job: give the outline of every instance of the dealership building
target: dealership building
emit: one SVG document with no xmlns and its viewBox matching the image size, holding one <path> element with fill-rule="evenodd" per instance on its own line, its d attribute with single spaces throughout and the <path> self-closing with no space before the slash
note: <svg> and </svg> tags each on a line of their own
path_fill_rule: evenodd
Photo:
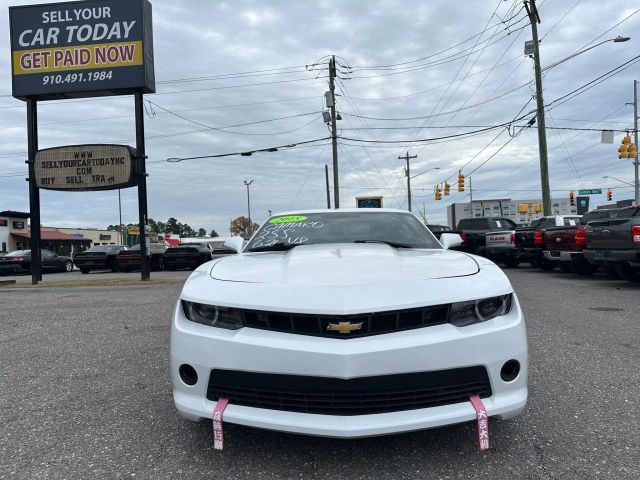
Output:
<svg viewBox="0 0 640 480">
<path fill-rule="evenodd" d="M 95 245 L 122 244 L 121 233 L 116 231 L 84 228 L 43 227 L 41 229 L 41 248 L 53 251 L 60 255 L 71 255 Z M 5 210 L 0 212 L 0 252 L 6 252 L 30 248 L 30 236 L 29 213 L 16 211 Z"/>
<path fill-rule="evenodd" d="M 492 217 L 502 217 L 510 219 L 519 225 L 528 225 L 532 220 L 544 216 L 541 210 L 542 200 L 538 199 L 530 200 L 514 200 L 507 198 L 499 199 L 475 200 L 471 202 L 453 203 L 447 207 L 447 222 L 450 227 L 454 228 L 461 219 L 471 218 Z M 569 197 L 560 199 L 552 199 L 552 215 L 577 215 L 577 205 L 570 205 Z M 520 213 L 518 210 L 518 204 L 527 204 L 531 206 L 527 213 Z"/>
</svg>

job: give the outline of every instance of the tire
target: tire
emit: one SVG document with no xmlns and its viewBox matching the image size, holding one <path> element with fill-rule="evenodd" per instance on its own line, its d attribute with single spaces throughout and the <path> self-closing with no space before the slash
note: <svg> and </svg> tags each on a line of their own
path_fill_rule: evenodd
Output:
<svg viewBox="0 0 640 480">
<path fill-rule="evenodd" d="M 543 258 L 541 260 L 538 267 L 545 271 L 552 271 L 558 266 L 558 262 L 548 260 Z"/>
<path fill-rule="evenodd" d="M 560 262 L 559 264 L 560 270 L 564 273 L 573 273 L 570 263 L 565 261 L 566 262 Z"/>
<path fill-rule="evenodd" d="M 627 281 L 636 283 L 640 282 L 640 269 L 635 269 L 625 264 L 616 264 L 615 269 L 620 278 Z"/>
<path fill-rule="evenodd" d="M 164 271 L 165 269 L 164 259 L 163 258 L 159 258 L 157 262 L 157 270 L 160 271 Z"/>
<path fill-rule="evenodd" d="M 509 256 L 503 258 L 503 261 L 504 265 L 510 268 L 514 268 L 518 266 L 520 262 L 521 261 L 517 258 Z"/>
<path fill-rule="evenodd" d="M 87 268 L 80 268 L 80 270 L 82 274 L 86 274 L 90 273 L 91 270 Z"/>
<path fill-rule="evenodd" d="M 592 264 L 586 261 L 575 261 L 571 263 L 573 269 L 578 275 L 585 276 L 589 276 L 596 272 L 598 268 L 597 265 Z"/>
<path fill-rule="evenodd" d="M 618 274 L 618 273 L 614 265 L 605 265 L 603 268 L 606 277 L 612 280 L 618 280 L 621 278 Z"/>
<path fill-rule="evenodd" d="M 73 262 L 70 260 L 68 260 L 65 264 L 64 271 L 67 272 L 71 272 L 73 269 Z"/>
</svg>

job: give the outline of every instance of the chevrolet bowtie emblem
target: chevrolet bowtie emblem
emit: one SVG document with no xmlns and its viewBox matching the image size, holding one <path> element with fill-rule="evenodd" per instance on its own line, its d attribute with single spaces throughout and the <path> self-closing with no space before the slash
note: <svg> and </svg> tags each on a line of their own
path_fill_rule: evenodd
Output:
<svg viewBox="0 0 640 480">
<path fill-rule="evenodd" d="M 326 330 L 331 331 L 336 331 L 342 334 L 347 334 L 355 330 L 359 330 L 362 328 L 363 322 L 357 323 L 353 323 L 346 321 L 347 322 L 329 323 Z"/>
</svg>

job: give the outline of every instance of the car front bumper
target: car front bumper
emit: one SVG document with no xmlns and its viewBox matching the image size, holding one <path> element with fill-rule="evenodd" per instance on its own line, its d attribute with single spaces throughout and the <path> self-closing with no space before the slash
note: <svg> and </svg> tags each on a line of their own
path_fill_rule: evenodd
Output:
<svg viewBox="0 0 640 480">
<path fill-rule="evenodd" d="M 216 403 L 206 397 L 211 370 L 220 369 L 267 373 L 339 378 L 345 379 L 415 372 L 435 371 L 474 366 L 486 367 L 492 391 L 491 397 L 482 399 L 489 415 L 504 419 L 513 417 L 523 411 L 527 398 L 527 345 L 524 319 L 515 295 L 510 314 L 480 324 L 459 328 L 449 324 L 346 340 L 322 338 L 246 328 L 234 331 L 204 326 L 187 320 L 179 302 L 174 312 L 171 335 L 171 371 L 175 406 L 182 415 L 192 420 L 210 419 Z M 364 437 L 430 428 L 475 420 L 475 411 L 470 402 L 465 402 L 434 407 L 374 414 L 345 416 L 302 413 L 235 405 L 231 401 L 224 412 L 224 421 L 254 427 L 312 435 L 346 438 Z M 505 361 L 516 359 L 521 367 L 519 375 L 510 382 L 502 381 L 500 371 Z M 191 365 L 197 371 L 198 381 L 192 386 L 186 385 L 180 378 L 179 367 L 183 364 Z"/>
</svg>

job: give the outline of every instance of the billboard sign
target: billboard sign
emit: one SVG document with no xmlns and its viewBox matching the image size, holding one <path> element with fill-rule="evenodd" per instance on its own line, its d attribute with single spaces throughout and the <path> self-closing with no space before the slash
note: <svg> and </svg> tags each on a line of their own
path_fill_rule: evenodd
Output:
<svg viewBox="0 0 640 480">
<path fill-rule="evenodd" d="M 66 191 L 87 191 L 116 189 L 129 187 L 135 184 L 132 165 L 135 157 L 135 150 L 129 146 L 123 145 L 89 144 L 58 147 L 40 150 L 36 153 L 35 162 L 35 173 L 37 186 L 42 189 Z"/>
<path fill-rule="evenodd" d="M 577 199 L 577 214 L 579 215 L 583 215 L 589 211 L 589 203 L 590 197 L 588 196 L 578 196 Z"/>
<path fill-rule="evenodd" d="M 146 0 L 87 0 L 82 1 L 9 7 L 12 62 L 12 76 L 13 96 L 24 100 L 29 97 L 39 100 L 58 99 L 97 96 L 155 92 L 151 13 L 151 4 Z"/>
<path fill-rule="evenodd" d="M 368 196 L 366 197 L 356 197 L 356 208 L 382 208 L 383 204 L 383 196 Z"/>
</svg>

